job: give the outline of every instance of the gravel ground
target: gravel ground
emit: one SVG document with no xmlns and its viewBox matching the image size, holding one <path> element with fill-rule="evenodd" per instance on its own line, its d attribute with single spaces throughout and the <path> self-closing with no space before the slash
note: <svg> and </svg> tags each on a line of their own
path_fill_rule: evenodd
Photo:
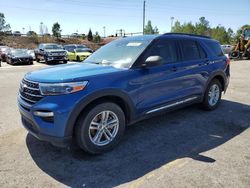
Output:
<svg viewBox="0 0 250 188">
<path fill-rule="evenodd" d="M 250 187 L 250 98 L 250 61 L 232 61 L 231 66 L 231 76 L 230 85 L 227 92 L 223 97 L 222 103 L 218 109 L 212 112 L 201 111 L 197 105 L 146 120 L 129 127 L 121 143 L 112 151 L 103 155 L 93 156 L 76 149 L 61 149 L 37 140 L 27 133 L 22 127 L 16 103 L 16 94 L 19 86 L 19 82 L 26 72 L 44 67 L 47 65 L 36 63 L 32 66 L 11 66 L 4 64 L 0 69 L 0 89 L 1 93 L 0 104 L 0 183 L 1 187 L 100 187 L 198 187 Z"/>
</svg>

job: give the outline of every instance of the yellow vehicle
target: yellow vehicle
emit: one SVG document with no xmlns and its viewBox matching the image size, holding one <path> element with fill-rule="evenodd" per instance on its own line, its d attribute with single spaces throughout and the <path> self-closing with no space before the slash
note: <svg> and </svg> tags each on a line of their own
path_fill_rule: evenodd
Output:
<svg viewBox="0 0 250 188">
<path fill-rule="evenodd" d="M 236 59 L 246 58 L 250 59 L 250 27 L 248 26 L 246 26 L 241 28 L 241 34 L 236 45 L 232 51 L 230 55 L 231 58 Z"/>
<path fill-rule="evenodd" d="M 92 54 L 92 53 L 87 50 L 83 48 L 84 49 L 78 48 L 74 49 L 71 49 L 67 51 L 68 59 L 70 61 L 82 61 L 86 59 L 86 58 Z"/>
</svg>

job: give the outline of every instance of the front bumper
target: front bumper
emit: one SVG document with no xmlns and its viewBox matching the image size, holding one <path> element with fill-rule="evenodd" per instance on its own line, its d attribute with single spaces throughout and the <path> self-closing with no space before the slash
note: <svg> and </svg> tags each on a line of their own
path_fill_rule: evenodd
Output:
<svg viewBox="0 0 250 188">
<path fill-rule="evenodd" d="M 60 147 L 66 147 L 70 145 L 72 138 L 71 136 L 65 137 L 56 137 L 43 134 L 39 133 L 40 132 L 35 131 L 36 127 L 34 123 L 30 120 L 24 116 L 22 115 L 21 114 L 22 118 L 21 116 L 22 123 L 25 129 L 32 135 L 38 139 L 42 141 L 45 141 L 50 143 L 55 146 Z"/>
<path fill-rule="evenodd" d="M 68 60 L 67 56 L 48 56 L 44 59 L 46 59 L 46 61 L 67 61 Z"/>
<path fill-rule="evenodd" d="M 20 64 L 33 63 L 33 59 L 27 58 L 16 58 L 18 59 L 13 59 L 11 60 L 12 64 Z"/>
<path fill-rule="evenodd" d="M 83 61 L 89 56 L 80 56 L 80 60 Z"/>
<path fill-rule="evenodd" d="M 49 142 L 54 145 L 60 147 L 65 147 L 71 144 L 72 137 L 72 133 L 67 131 L 67 127 L 69 118 L 76 99 L 79 97 L 73 97 L 68 95 L 62 96 L 58 96 L 58 100 L 55 102 L 55 97 L 45 97 L 35 104 L 31 105 L 22 99 L 18 93 L 18 105 L 21 116 L 22 123 L 25 128 L 31 134 L 40 140 Z M 53 119 L 47 119 L 36 115 L 36 111 L 48 111 L 53 112 Z M 69 101 L 69 102 L 65 104 L 65 101 Z"/>
</svg>

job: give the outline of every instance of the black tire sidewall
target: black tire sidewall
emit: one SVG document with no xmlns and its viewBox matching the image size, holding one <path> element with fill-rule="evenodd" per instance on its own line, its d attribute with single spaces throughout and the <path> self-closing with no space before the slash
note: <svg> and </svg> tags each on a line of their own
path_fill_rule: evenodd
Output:
<svg viewBox="0 0 250 188">
<path fill-rule="evenodd" d="M 122 137 L 124 133 L 125 129 L 125 118 L 124 113 L 121 108 L 117 105 L 113 103 L 108 102 L 106 103 L 102 103 L 81 114 L 81 116 L 77 122 L 75 136 L 76 134 L 76 140 L 78 144 L 81 148 L 87 152 L 94 154 L 104 153 L 105 152 L 111 150 L 114 146 L 118 144 Z M 98 146 L 92 143 L 89 137 L 89 127 L 91 122 L 96 115 L 105 110 L 107 110 L 111 111 L 116 114 L 119 120 L 119 128 L 116 136 L 112 141 L 112 142 L 107 145 L 103 146 Z"/>
<path fill-rule="evenodd" d="M 206 90 L 204 97 L 203 104 L 203 108 L 206 110 L 213 110 L 217 108 L 221 100 L 222 90 L 222 86 L 219 80 L 215 79 L 213 79 L 209 84 Z M 219 98 L 216 104 L 212 106 L 209 103 L 209 98 L 208 94 L 210 89 L 212 85 L 216 85 L 215 84 L 219 87 L 220 92 L 219 93 Z"/>
<path fill-rule="evenodd" d="M 80 62 L 80 58 L 81 57 L 77 56 L 76 61 L 79 62 Z"/>
</svg>

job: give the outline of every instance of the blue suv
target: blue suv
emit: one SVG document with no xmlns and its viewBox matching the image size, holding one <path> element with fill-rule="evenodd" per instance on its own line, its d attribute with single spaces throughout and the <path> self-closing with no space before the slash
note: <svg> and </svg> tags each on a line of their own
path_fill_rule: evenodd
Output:
<svg viewBox="0 0 250 188">
<path fill-rule="evenodd" d="M 199 102 L 205 110 L 213 110 L 219 105 L 222 92 L 226 91 L 229 82 L 230 70 L 229 61 L 222 52 L 219 42 L 208 37 L 187 34 L 169 33 L 161 35 L 148 35 L 118 39 L 102 47 L 82 63 L 57 66 L 27 73 L 21 82 L 18 97 L 18 103 L 23 125 L 30 133 L 40 140 L 47 141 L 57 146 L 68 146 L 73 140 L 84 150 L 90 153 L 101 153 L 111 149 L 121 140 L 126 126 L 159 113 L 179 108 Z"/>
</svg>

